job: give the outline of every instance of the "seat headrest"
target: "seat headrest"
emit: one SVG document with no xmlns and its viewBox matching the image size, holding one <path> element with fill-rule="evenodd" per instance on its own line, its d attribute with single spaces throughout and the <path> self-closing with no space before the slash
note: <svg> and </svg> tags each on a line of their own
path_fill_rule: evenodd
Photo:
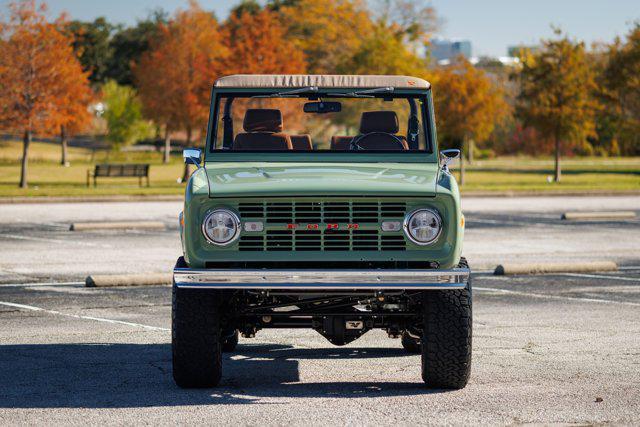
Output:
<svg viewBox="0 0 640 427">
<path fill-rule="evenodd" d="M 300 135 L 290 135 L 291 142 L 294 150 L 304 150 L 309 151 L 313 150 L 312 141 L 310 135 L 306 134 Z"/>
<path fill-rule="evenodd" d="M 283 120 L 281 111 L 277 109 L 248 109 L 245 114 L 243 122 L 243 129 L 247 132 L 268 132 L 277 133 L 282 131 L 283 127 Z"/>
<path fill-rule="evenodd" d="M 398 119 L 395 111 L 371 111 L 369 112 L 363 112 L 361 117 L 360 126 L 360 133 L 365 134 L 375 132 L 384 132 L 394 134 L 398 133 L 399 127 Z"/>
</svg>

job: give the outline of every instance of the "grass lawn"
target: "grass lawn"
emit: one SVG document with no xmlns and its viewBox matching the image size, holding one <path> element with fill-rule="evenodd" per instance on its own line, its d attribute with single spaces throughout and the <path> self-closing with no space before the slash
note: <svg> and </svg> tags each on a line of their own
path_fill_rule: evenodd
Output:
<svg viewBox="0 0 640 427">
<path fill-rule="evenodd" d="M 176 181 L 182 175 L 183 165 L 181 158 L 175 155 L 170 164 L 162 164 L 162 153 L 111 153 L 99 152 L 93 157 L 90 149 L 69 148 L 70 167 L 60 166 L 60 147 L 55 144 L 32 142 L 28 173 L 29 189 L 18 189 L 22 143 L 0 141 L 0 197 L 37 196 L 94 196 L 117 195 L 181 195 L 184 187 Z M 546 182 L 553 172 L 553 159 L 512 158 L 478 160 L 467 167 L 466 184 L 462 187 L 462 192 L 607 192 L 640 191 L 640 158 L 573 158 L 564 160 L 562 182 L 558 184 Z M 99 178 L 97 187 L 86 187 L 86 172 L 100 162 L 151 163 L 150 175 L 151 187 L 139 187 L 137 178 Z M 452 167 L 453 172 L 458 176 L 457 167 Z"/>
<path fill-rule="evenodd" d="M 97 152 L 92 162 L 92 151 L 80 148 L 69 148 L 69 167 L 60 166 L 60 147 L 55 144 L 32 142 L 30 149 L 30 159 L 27 172 L 29 189 L 18 189 L 22 143 L 0 142 L 0 197 L 37 196 L 93 196 L 116 195 L 181 195 L 185 186 L 176 182 L 182 175 L 184 165 L 181 158 L 175 155 L 170 164 L 162 164 L 162 153 L 135 153 L 137 152 L 115 153 Z M 98 186 L 86 187 L 86 175 L 88 170 L 93 170 L 94 164 L 103 162 L 120 163 L 150 163 L 150 187 L 139 187 L 137 178 L 98 178 Z"/>
<path fill-rule="evenodd" d="M 640 158 L 570 158 L 561 160 L 562 172 L 561 183 L 548 182 L 553 178 L 554 163 L 553 159 L 539 159 L 511 157 L 488 160 L 477 160 L 471 165 L 467 165 L 466 184 L 461 188 L 463 192 L 577 192 L 609 192 L 640 191 Z M 458 178 L 457 167 L 452 169 Z"/>
</svg>

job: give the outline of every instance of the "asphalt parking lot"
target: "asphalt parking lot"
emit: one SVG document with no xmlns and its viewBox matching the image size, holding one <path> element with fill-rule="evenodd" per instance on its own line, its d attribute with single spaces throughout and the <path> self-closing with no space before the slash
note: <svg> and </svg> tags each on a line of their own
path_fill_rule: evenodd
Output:
<svg viewBox="0 0 640 427">
<path fill-rule="evenodd" d="M 154 423 L 314 424 L 355 424 L 598 423 L 637 424 L 640 415 L 640 221 L 636 220 L 563 223 L 557 220 L 560 209 L 604 209 L 613 205 L 640 213 L 640 198 L 566 198 L 558 208 L 556 198 L 508 200 L 467 200 L 466 252 L 477 272 L 474 276 L 474 350 L 472 376 L 467 389 L 451 392 L 425 389 L 420 380 L 420 357 L 403 352 L 400 342 L 377 330 L 344 347 L 334 347 L 313 331 L 291 330 L 261 331 L 255 339 L 242 339 L 236 352 L 225 357 L 223 384 L 213 390 L 180 390 L 174 385 L 171 376 L 169 287 L 85 288 L 80 284 L 87 273 L 169 270 L 179 250 L 174 222 L 180 203 L 77 205 L 0 205 L 0 415 L 2 425 L 24 423 L 99 424 Z M 618 272 L 505 277 L 491 275 L 488 268 L 500 261 L 614 260 L 623 267 Z M 67 230 L 69 221 L 85 219 L 152 219 L 166 221 L 166 231 L 72 233 Z"/>
</svg>

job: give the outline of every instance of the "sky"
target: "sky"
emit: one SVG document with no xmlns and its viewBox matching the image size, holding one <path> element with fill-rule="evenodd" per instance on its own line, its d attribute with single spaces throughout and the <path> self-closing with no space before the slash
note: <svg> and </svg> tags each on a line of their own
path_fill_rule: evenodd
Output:
<svg viewBox="0 0 640 427">
<path fill-rule="evenodd" d="M 540 38 L 552 36 L 551 25 L 558 26 L 574 38 L 590 43 L 598 41 L 610 42 L 616 37 L 627 33 L 634 21 L 640 21 L 640 0 L 431 0 L 427 0 L 436 10 L 443 23 L 439 36 L 446 38 L 458 38 L 471 40 L 474 56 L 505 56 L 508 46 L 523 44 L 536 44 Z M 105 16 L 111 21 L 117 23 L 134 24 L 138 18 L 145 18 L 153 9 L 162 8 L 169 11 L 186 6 L 187 0 L 48 0 L 49 7 L 54 16 L 65 10 L 74 19 L 91 20 L 99 16 Z M 200 5 L 209 10 L 214 10 L 219 18 L 226 17 L 231 7 L 239 1 L 233 0 L 200 0 Z M 6 14 L 6 6 L 11 0 L 0 0 L 2 14 Z"/>
</svg>

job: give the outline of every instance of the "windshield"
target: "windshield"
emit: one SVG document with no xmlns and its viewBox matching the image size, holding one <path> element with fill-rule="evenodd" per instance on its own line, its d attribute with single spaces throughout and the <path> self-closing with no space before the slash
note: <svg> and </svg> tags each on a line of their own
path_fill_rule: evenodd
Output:
<svg viewBox="0 0 640 427">
<path fill-rule="evenodd" d="M 216 96 L 214 117 L 218 119 L 213 130 L 211 149 L 244 152 L 347 152 L 351 153 L 376 152 L 433 152 L 428 124 L 429 111 L 427 97 L 423 94 L 416 95 L 392 94 L 393 88 L 382 88 L 354 91 L 337 90 L 319 94 L 317 88 L 311 87 L 269 94 L 261 93 L 223 93 Z"/>
</svg>

